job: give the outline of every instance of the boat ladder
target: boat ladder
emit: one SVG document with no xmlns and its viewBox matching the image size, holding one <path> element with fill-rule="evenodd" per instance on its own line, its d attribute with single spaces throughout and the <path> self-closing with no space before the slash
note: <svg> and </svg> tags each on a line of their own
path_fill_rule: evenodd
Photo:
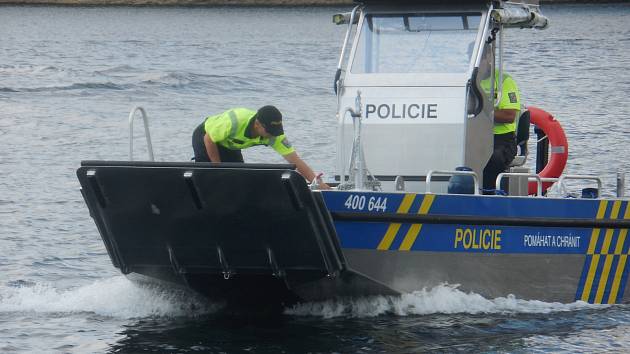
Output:
<svg viewBox="0 0 630 354">
<path fill-rule="evenodd" d="M 148 117 L 144 108 L 139 106 L 135 106 L 131 111 L 128 118 L 129 122 L 129 160 L 133 162 L 133 122 L 135 118 L 137 111 L 140 111 L 143 120 L 144 126 L 144 130 L 148 148 L 149 161 L 155 161 L 153 151 L 149 129 L 148 121 Z"/>
</svg>

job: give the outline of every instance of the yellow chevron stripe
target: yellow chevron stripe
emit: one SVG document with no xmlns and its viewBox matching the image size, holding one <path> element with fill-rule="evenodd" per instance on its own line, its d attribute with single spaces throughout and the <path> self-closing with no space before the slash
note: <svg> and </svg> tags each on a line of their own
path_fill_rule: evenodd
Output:
<svg viewBox="0 0 630 354">
<path fill-rule="evenodd" d="M 600 229 L 598 228 L 594 228 L 592 232 L 591 238 L 588 250 L 587 249 L 587 254 L 591 255 L 594 254 L 594 251 L 596 247 L 600 232 Z"/>
<path fill-rule="evenodd" d="M 614 233 L 615 229 L 606 229 L 606 231 L 603 244 L 601 249 L 602 250 L 598 253 L 602 255 L 607 255 L 610 248 L 610 246 L 612 242 L 612 237 Z"/>
<path fill-rule="evenodd" d="M 613 258 L 608 255 L 608 250 L 611 243 L 612 237 L 615 229 L 606 229 L 606 231 L 601 251 L 597 254 L 604 257 L 604 264 L 597 288 L 594 303 L 597 304 L 601 303 L 603 295 L 608 279 L 608 277 Z M 597 263 L 591 263 L 591 270 L 596 269 L 598 265 Z M 594 282 L 593 277 L 589 281 Z M 591 273 L 589 270 L 589 277 L 591 277 Z"/>
<path fill-rule="evenodd" d="M 401 223 L 390 223 L 390 224 L 383 238 L 376 249 L 380 250 L 388 250 L 395 238 L 401 226 Z M 403 199 L 396 213 L 407 213 L 411 207 L 415 198 L 416 194 L 406 194 Z"/>
<path fill-rule="evenodd" d="M 618 200 L 613 203 L 613 207 L 612 209 L 610 218 L 613 219 L 617 219 L 620 209 L 622 202 L 619 200 Z"/>
<path fill-rule="evenodd" d="M 415 242 L 422 228 L 422 224 L 412 224 L 410 228 L 404 238 L 398 250 L 405 251 L 409 251 Z M 424 215 L 427 214 L 435 198 L 435 194 L 426 194 L 423 200 L 420 208 L 418 214 Z"/>
<path fill-rule="evenodd" d="M 623 248 L 628 231 L 628 229 L 622 229 L 620 232 L 615 249 L 614 254 L 617 255 L 621 255 L 623 251 Z"/>
<path fill-rule="evenodd" d="M 618 264 L 617 269 L 615 273 L 613 282 L 609 296 L 608 300 L 608 304 L 612 304 L 616 303 L 616 299 L 618 295 L 618 292 L 620 288 L 621 279 L 624 271 L 627 259 L 627 255 L 621 255 Z"/>
<path fill-rule="evenodd" d="M 614 256 L 612 255 L 605 255 L 605 260 L 604 265 L 597 290 L 594 302 L 596 304 L 601 304 L 603 296 L 608 279 L 611 267 Z"/>
<path fill-rule="evenodd" d="M 608 304 L 612 304 L 616 303 L 617 298 L 621 283 L 622 276 L 624 272 L 628 255 L 625 254 L 621 255 L 623 251 L 623 246 L 628 233 L 628 229 L 622 229 L 619 236 L 615 250 L 615 254 L 620 256 L 620 257 L 614 277 L 613 282 L 608 300 Z M 630 202 L 626 202 L 626 207 L 623 219 L 630 219 Z"/>
<path fill-rule="evenodd" d="M 399 248 L 400 251 L 408 251 L 412 248 L 411 247 L 415 241 L 422 227 L 422 224 L 412 224 L 405 236 Z"/>
<path fill-rule="evenodd" d="M 390 224 L 383 238 L 379 244 L 377 248 L 379 250 L 388 250 L 393 241 L 401 226 L 401 224 L 399 223 L 390 223 Z"/>
<path fill-rule="evenodd" d="M 587 251 L 587 255 L 593 255 L 590 264 L 588 273 L 585 282 L 581 298 L 582 301 L 588 302 L 596 271 L 599 260 L 599 255 L 594 255 L 595 250 L 599 236 L 600 230 L 599 228 L 594 228 L 591 237 L 588 250 Z M 596 219 L 601 219 L 604 217 L 608 202 L 604 200 L 600 202 L 599 207 L 596 215 Z"/>
<path fill-rule="evenodd" d="M 621 255 L 623 251 L 623 248 L 628 230 L 629 229 L 622 229 L 620 232 L 615 249 L 614 254 L 619 255 Z M 629 219 L 630 217 L 630 202 L 626 202 L 626 207 L 623 219 Z"/>
<path fill-rule="evenodd" d="M 600 255 L 597 254 L 592 256 L 592 258 L 588 274 L 585 283 L 581 300 L 585 302 L 588 302 L 589 297 L 594 278 L 599 260 Z"/>
<path fill-rule="evenodd" d="M 612 240 L 615 229 L 607 229 L 602 247 L 600 254 L 606 257 L 605 258 L 604 264 L 601 275 L 599 279 L 599 283 L 594 301 L 594 303 L 599 304 L 602 302 L 603 295 L 607 284 L 613 259 L 613 256 L 608 254 Z M 610 219 L 615 219 L 618 217 L 621 204 L 621 201 L 614 201 L 612 209 Z"/>
<path fill-rule="evenodd" d="M 587 254 L 594 254 L 594 251 L 597 244 L 599 234 L 599 230 L 600 229 L 597 228 L 593 229 L 593 230 Z M 602 219 L 604 216 L 607 206 L 608 201 L 601 201 L 598 210 L 596 217 L 596 219 Z"/>
</svg>

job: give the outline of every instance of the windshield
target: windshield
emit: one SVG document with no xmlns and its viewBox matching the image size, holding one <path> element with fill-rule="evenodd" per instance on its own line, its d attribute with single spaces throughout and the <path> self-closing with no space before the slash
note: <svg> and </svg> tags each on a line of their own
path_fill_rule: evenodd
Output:
<svg viewBox="0 0 630 354">
<path fill-rule="evenodd" d="M 455 14 L 445 14 L 387 15 L 367 15 L 364 21 L 351 72 L 356 73 L 464 73 L 468 70 L 476 36 L 481 20 L 481 13 Z"/>
</svg>

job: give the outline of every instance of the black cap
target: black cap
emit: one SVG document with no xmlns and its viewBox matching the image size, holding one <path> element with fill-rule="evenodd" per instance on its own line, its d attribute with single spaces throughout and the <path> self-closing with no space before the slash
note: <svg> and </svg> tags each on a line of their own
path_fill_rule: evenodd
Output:
<svg viewBox="0 0 630 354">
<path fill-rule="evenodd" d="M 282 123 L 282 114 L 276 107 L 269 105 L 260 108 L 257 112 L 256 118 L 263 126 L 267 132 L 273 136 L 279 136 L 284 134 Z"/>
</svg>

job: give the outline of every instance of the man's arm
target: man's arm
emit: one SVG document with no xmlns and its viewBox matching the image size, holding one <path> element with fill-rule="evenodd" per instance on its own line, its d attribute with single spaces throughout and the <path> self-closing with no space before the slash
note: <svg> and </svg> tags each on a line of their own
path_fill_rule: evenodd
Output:
<svg viewBox="0 0 630 354">
<path fill-rule="evenodd" d="M 204 143 L 208 156 L 212 162 L 221 162 L 220 156 L 217 145 L 212 140 L 207 133 L 204 136 Z"/>
<path fill-rule="evenodd" d="M 509 75 L 505 77 L 503 85 L 503 91 L 501 96 L 501 100 L 498 106 L 494 111 L 494 123 L 513 123 L 517 118 L 517 114 L 519 114 L 521 105 L 520 102 L 520 94 L 516 82 Z"/>
<path fill-rule="evenodd" d="M 283 156 L 287 162 L 291 163 L 296 165 L 297 170 L 304 178 L 310 182 L 317 178 L 317 181 L 319 185 L 320 189 L 330 189 L 330 187 L 318 177 L 308 165 L 300 158 L 296 152 L 291 153 Z"/>
<path fill-rule="evenodd" d="M 494 122 L 499 123 L 511 123 L 515 121 L 516 117 L 516 116 L 519 111 L 514 109 L 495 109 L 494 114 Z"/>
</svg>

